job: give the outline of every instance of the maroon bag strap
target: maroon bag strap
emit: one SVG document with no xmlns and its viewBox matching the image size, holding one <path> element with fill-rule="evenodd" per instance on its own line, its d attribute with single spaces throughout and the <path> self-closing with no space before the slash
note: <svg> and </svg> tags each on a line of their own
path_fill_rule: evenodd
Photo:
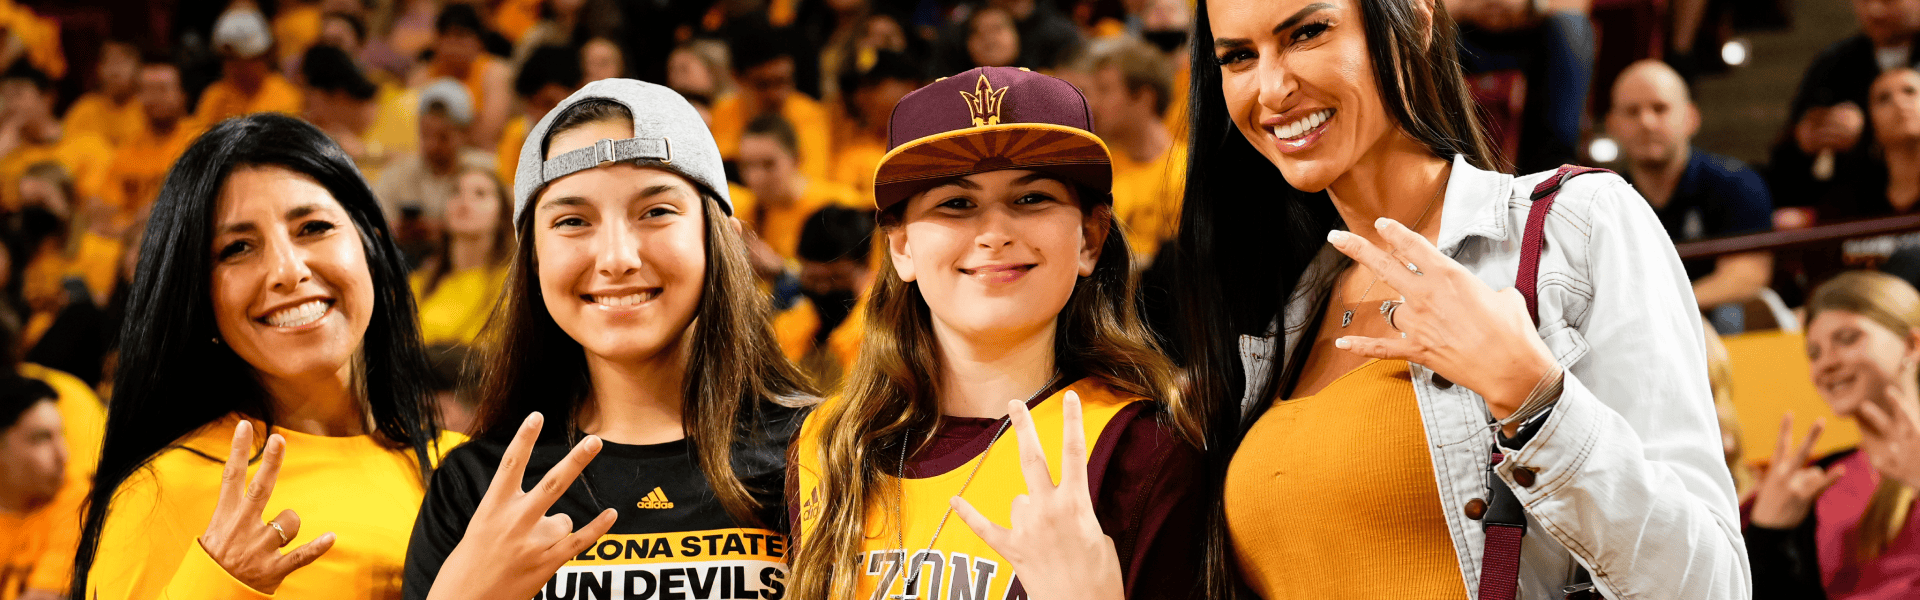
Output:
<svg viewBox="0 0 1920 600">
<path fill-rule="evenodd" d="M 1529 212 L 1521 244 L 1521 259 L 1515 285 L 1523 296 L 1531 318 L 1538 326 L 1537 297 L 1537 283 L 1540 254 L 1545 245 L 1544 232 L 1544 222 L 1563 184 L 1572 177 L 1590 173 L 1603 172 L 1612 173 L 1606 169 L 1563 164 L 1555 173 L 1538 184 L 1531 193 L 1532 205 Z"/>
<path fill-rule="evenodd" d="M 1489 492 L 1489 504 L 1483 516 L 1485 539 L 1478 600 L 1512 600 L 1516 597 L 1521 548 L 1526 529 L 1525 515 L 1516 496 L 1495 473 L 1494 469 L 1505 458 L 1496 442 L 1491 449 L 1487 472 Z M 1523 297 L 1531 319 L 1538 326 L 1537 290 L 1540 255 L 1545 246 L 1544 231 L 1545 220 L 1563 184 L 1573 176 L 1610 170 L 1565 164 L 1534 188 L 1530 196 L 1532 201 L 1521 242 L 1521 257 L 1515 285 Z"/>
</svg>

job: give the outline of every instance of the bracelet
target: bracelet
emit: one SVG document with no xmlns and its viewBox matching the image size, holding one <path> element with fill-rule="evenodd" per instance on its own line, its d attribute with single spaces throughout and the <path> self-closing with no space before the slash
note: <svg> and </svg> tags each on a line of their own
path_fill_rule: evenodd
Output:
<svg viewBox="0 0 1920 600">
<path fill-rule="evenodd" d="M 1555 404 L 1562 391 L 1564 379 L 1564 369 L 1556 363 L 1541 377 L 1519 408 L 1506 418 L 1496 420 L 1495 424 L 1502 429 L 1514 423 L 1523 423 L 1537 416 Z"/>
</svg>

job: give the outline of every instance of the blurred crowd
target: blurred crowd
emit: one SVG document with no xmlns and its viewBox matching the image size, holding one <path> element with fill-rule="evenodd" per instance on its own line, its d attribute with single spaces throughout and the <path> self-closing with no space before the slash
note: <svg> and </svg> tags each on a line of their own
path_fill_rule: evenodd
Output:
<svg viewBox="0 0 1920 600">
<path fill-rule="evenodd" d="M 737 217 L 749 235 L 753 265 L 777 310 L 776 330 L 784 351 L 829 389 L 858 351 L 861 301 L 881 254 L 871 251 L 873 172 L 889 146 L 887 120 L 899 98 L 936 78 L 978 66 L 1017 66 L 1055 74 L 1085 91 L 1095 129 L 1112 153 L 1114 206 L 1146 277 L 1177 228 L 1186 162 L 1191 0 L 233 0 L 215 11 L 180 2 L 174 39 L 101 39 L 89 65 L 62 55 L 61 23 L 16 0 L 0 0 L 0 224 L 0 318 L 8 354 L 60 396 L 59 416 L 28 405 L 6 422 L 0 457 L 7 471 L 0 523 L 54 500 L 58 484 L 31 498 L 18 498 L 15 469 L 61 472 L 68 459 L 14 460 L 25 431 L 46 433 L 65 416 L 67 436 L 98 441 L 98 399 L 111 394 L 114 346 L 148 211 L 175 159 L 200 132 L 225 118 L 265 110 L 299 115 L 331 135 L 371 183 L 411 263 L 424 337 L 436 355 L 444 418 L 457 431 L 471 416 L 462 371 L 500 292 L 515 245 L 509 193 L 527 131 L 584 82 L 623 76 L 662 83 L 685 95 L 705 116 L 726 160 Z M 1765 165 L 1748 165 L 1697 139 L 1702 118 L 1690 82 L 1727 66 L 1716 57 L 1728 22 L 1779 9 L 1780 2 L 1731 3 L 1702 0 L 1443 0 L 1460 25 L 1469 86 L 1501 153 L 1518 173 L 1593 161 L 1588 142 L 1604 136 L 1618 143 L 1616 167 L 1647 198 L 1676 243 L 1917 211 L 1920 197 L 1920 0 L 1851 0 L 1859 22 L 1813 59 L 1797 87 L 1779 96 L 1790 111 Z M 1764 314 L 1773 326 L 1788 324 L 1800 292 L 1780 293 L 1772 254 L 1760 250 L 1687 262 L 1702 312 L 1721 333 L 1739 333 Z M 1918 241 L 1893 236 L 1860 251 L 1891 258 Z M 38 584 L 0 576 L 0 600 Z M 75 81 L 85 93 L 63 97 L 61 83 Z M 38 390 L 8 388 L 1 395 L 33 396 Z"/>
</svg>

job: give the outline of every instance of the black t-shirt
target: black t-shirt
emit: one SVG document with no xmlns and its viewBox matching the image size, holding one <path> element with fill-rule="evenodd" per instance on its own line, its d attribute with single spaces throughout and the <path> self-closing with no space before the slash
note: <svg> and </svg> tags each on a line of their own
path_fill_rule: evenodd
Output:
<svg viewBox="0 0 1920 600">
<path fill-rule="evenodd" d="M 1674 243 L 1768 231 L 1772 228 L 1773 201 L 1768 188 L 1757 172 L 1741 161 L 1693 148 L 1686 168 L 1664 206 L 1654 210 Z M 1690 280 L 1697 280 L 1714 272 L 1717 264 L 1711 258 L 1684 261 Z"/>
<path fill-rule="evenodd" d="M 757 524 L 737 524 L 717 500 L 687 440 L 651 445 L 604 444 L 603 449 L 547 514 L 566 513 L 578 527 L 585 524 L 606 508 L 617 508 L 619 518 L 600 542 L 559 569 L 536 598 L 675 600 L 731 598 L 781 599 L 786 593 L 787 524 L 784 503 L 787 448 L 806 410 L 778 406 L 762 402 L 754 431 L 734 442 L 733 467 L 759 504 Z M 447 556 L 460 541 L 507 448 L 504 442 L 476 439 L 450 452 L 436 471 L 421 508 L 407 552 L 403 590 L 406 600 L 424 600 Z M 521 486 L 530 490 L 584 435 L 575 431 L 543 435 L 534 449 Z"/>
</svg>

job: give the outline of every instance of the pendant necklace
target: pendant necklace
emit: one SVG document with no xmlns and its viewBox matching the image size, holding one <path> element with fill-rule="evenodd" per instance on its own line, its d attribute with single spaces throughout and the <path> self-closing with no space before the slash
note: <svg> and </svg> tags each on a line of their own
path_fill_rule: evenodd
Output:
<svg viewBox="0 0 1920 600">
<path fill-rule="evenodd" d="M 1444 177 L 1441 186 L 1435 193 L 1422 213 L 1410 229 L 1417 233 L 1424 221 L 1447 187 Z M 1367 296 L 1378 282 L 1383 279 L 1383 275 L 1377 274 L 1375 278 L 1369 283 L 1356 303 L 1365 301 Z M 1350 308 L 1343 311 L 1340 327 L 1346 328 L 1351 324 L 1355 310 Z M 1449 175 L 1451 171 L 1450 165 L 1448 171 Z"/>
<path fill-rule="evenodd" d="M 919 553 L 904 554 L 900 563 L 908 573 L 901 594 L 889 595 L 890 600 L 916 600 L 919 596 L 917 586 L 920 573 L 917 564 L 911 564 L 913 557 L 932 550 L 953 511 L 950 504 L 943 513 L 925 550 Z M 899 486 L 896 505 L 896 547 L 905 553 L 904 538 L 905 521 L 903 516 L 904 496 L 904 472 L 907 456 L 907 447 L 912 439 L 912 429 L 908 428 L 901 442 L 901 453 L 895 483 Z M 1010 413 L 1001 419 L 1000 426 L 988 443 L 955 496 L 962 496 L 987 460 L 987 456 L 1011 424 Z M 1032 402 L 1054 386 L 1061 377 L 1057 373 L 1032 395 L 1027 402 Z"/>
</svg>

